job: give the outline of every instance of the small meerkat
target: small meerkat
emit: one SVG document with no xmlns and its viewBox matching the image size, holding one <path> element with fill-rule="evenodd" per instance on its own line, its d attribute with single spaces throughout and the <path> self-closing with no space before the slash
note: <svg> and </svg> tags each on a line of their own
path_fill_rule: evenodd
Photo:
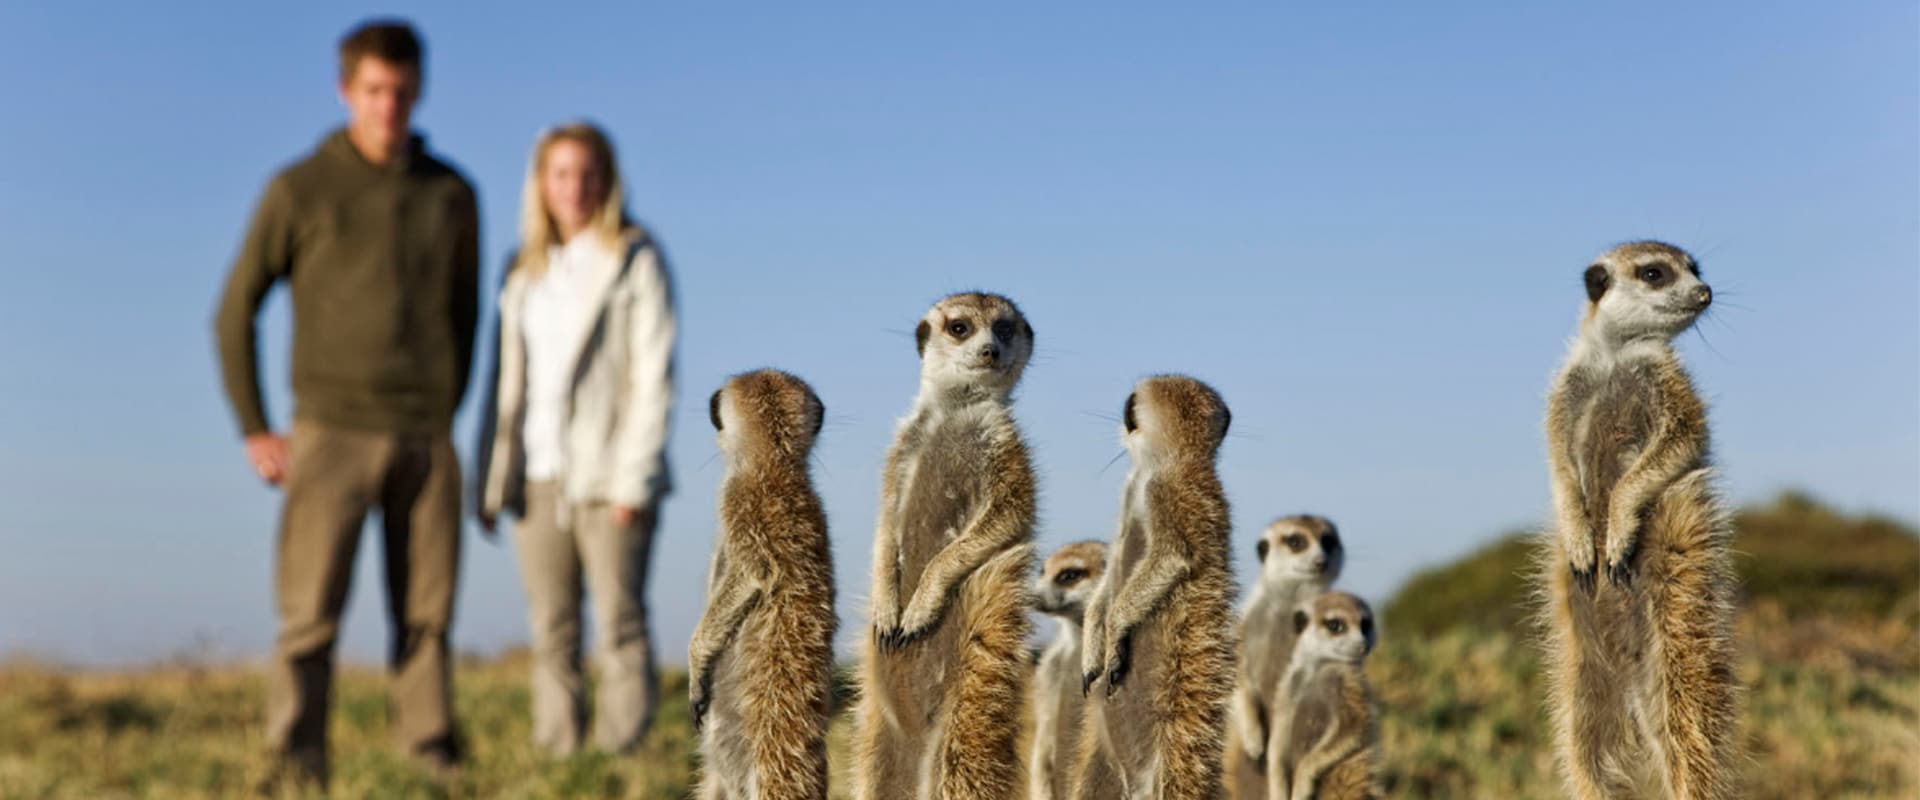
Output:
<svg viewBox="0 0 1920 800">
<path fill-rule="evenodd" d="M 1559 757 L 1570 794 L 1583 799 L 1637 795 L 1692 799 L 1733 797 L 1737 789 L 1739 695 L 1733 672 L 1731 530 L 1727 513 L 1712 484 L 1706 410 L 1671 343 L 1707 308 L 1713 297 L 1696 261 L 1680 248 L 1657 242 L 1636 242 L 1611 249 L 1585 271 L 1586 312 L 1549 396 L 1546 425 L 1555 525 L 1540 549 L 1545 608 L 1546 673 Z"/>
<path fill-rule="evenodd" d="M 1083 622 L 1088 600 L 1104 574 L 1108 545 L 1099 541 L 1082 541 L 1066 545 L 1046 560 L 1033 590 L 1035 609 L 1058 618 L 1060 626 L 1056 637 L 1041 654 L 1035 674 L 1032 698 L 1033 738 L 1030 744 L 1029 783 L 1031 800 L 1052 800 L 1068 797 L 1071 759 L 1077 750 L 1085 697 L 1081 687 L 1081 651 Z"/>
<path fill-rule="evenodd" d="M 1304 514 L 1278 518 L 1267 527 L 1255 547 L 1259 568 L 1258 578 L 1239 622 L 1238 676 L 1229 715 L 1226 773 L 1231 796 L 1239 800 L 1259 800 L 1267 796 L 1266 747 L 1276 710 L 1275 690 L 1289 665 L 1296 635 L 1292 612 L 1327 590 L 1338 577 L 1344 564 L 1344 548 L 1334 522 L 1322 516 Z"/>
<path fill-rule="evenodd" d="M 1268 795 L 1277 800 L 1370 800 L 1382 794 L 1375 779 L 1378 747 L 1375 709 L 1362 664 L 1376 642 L 1373 615 L 1367 602 L 1344 592 L 1323 593 L 1292 613 L 1290 626 L 1298 639 L 1278 692 L 1283 698 L 1269 744 L 1269 755 L 1275 762 L 1268 772 Z"/>
<path fill-rule="evenodd" d="M 1123 441 L 1133 463 L 1125 487 L 1119 531 L 1110 551 L 1108 572 L 1088 604 L 1082 657 L 1082 688 L 1092 693 L 1085 711 L 1074 794 L 1080 800 L 1216 798 L 1222 791 L 1221 770 L 1228 701 L 1234 682 L 1234 658 L 1229 508 L 1214 463 L 1232 417 L 1220 394 L 1199 381 L 1181 376 L 1158 376 L 1140 382 L 1123 407 Z"/>
<path fill-rule="evenodd" d="M 783 372 L 764 370 L 735 376 L 711 396 L 710 414 L 727 468 L 719 494 L 719 532 L 710 573 L 707 606 L 693 635 L 689 656 L 690 710 L 704 762 L 700 796 L 705 800 L 824 800 L 828 787 L 825 739 L 829 722 L 836 627 L 832 563 L 825 516 L 809 474 L 808 458 L 825 416 L 823 404 L 804 381 Z"/>
<path fill-rule="evenodd" d="M 1033 329 L 1013 302 L 1002 296 L 975 292 L 947 296 L 932 307 L 916 327 L 916 345 L 921 359 L 920 388 L 912 409 L 900 426 L 886 462 L 875 542 L 871 605 L 872 629 L 866 645 L 854 747 L 855 797 L 863 800 L 1008 798 L 1022 790 L 1019 739 L 1031 663 L 1026 646 L 1037 490 L 1028 451 L 1011 413 L 1011 395 L 1033 350 Z"/>
</svg>

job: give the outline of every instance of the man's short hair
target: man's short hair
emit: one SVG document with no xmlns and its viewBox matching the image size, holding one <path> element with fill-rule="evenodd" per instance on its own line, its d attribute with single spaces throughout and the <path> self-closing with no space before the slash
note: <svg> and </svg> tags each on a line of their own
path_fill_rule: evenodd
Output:
<svg viewBox="0 0 1920 800">
<path fill-rule="evenodd" d="M 394 19 L 374 19 L 361 23 L 342 38 L 339 45 L 340 81 L 344 84 L 351 79 L 355 69 L 362 58 L 371 56 L 392 64 L 413 67 L 417 75 L 421 72 L 423 45 L 411 25 L 404 20 Z"/>
</svg>

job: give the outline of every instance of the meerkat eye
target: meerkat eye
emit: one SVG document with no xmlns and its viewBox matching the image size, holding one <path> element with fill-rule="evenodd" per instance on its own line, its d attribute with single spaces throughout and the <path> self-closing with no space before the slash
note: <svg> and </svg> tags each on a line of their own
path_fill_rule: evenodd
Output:
<svg viewBox="0 0 1920 800">
<path fill-rule="evenodd" d="M 963 320 L 954 320 L 947 323 L 946 330 L 949 335 L 957 339 L 964 339 L 972 332 L 972 326 L 967 322 Z"/>
<path fill-rule="evenodd" d="M 1363 636 L 1369 638 L 1373 637 L 1373 620 L 1369 617 L 1363 617 L 1360 622 L 1360 628 Z"/>
<path fill-rule="evenodd" d="M 1324 622 L 1325 628 L 1332 634 L 1337 636 L 1343 633 L 1346 628 L 1345 622 L 1339 619 L 1329 619 Z"/>
<path fill-rule="evenodd" d="M 1267 557 L 1270 546 L 1268 542 L 1263 539 L 1256 544 L 1257 559 L 1262 562 Z"/>
<path fill-rule="evenodd" d="M 1006 342 L 1014 337 L 1014 324 L 1009 320 L 997 320 L 992 325 L 992 331 L 995 337 Z"/>
<path fill-rule="evenodd" d="M 1085 570 L 1073 568 L 1063 570 L 1055 576 L 1055 582 L 1057 585 L 1066 586 L 1077 582 L 1085 576 Z"/>
<path fill-rule="evenodd" d="M 1636 272 L 1637 276 L 1644 282 L 1656 288 L 1663 286 L 1671 281 L 1673 277 L 1672 273 L 1664 264 L 1651 264 L 1640 267 Z"/>
<path fill-rule="evenodd" d="M 1342 546 L 1337 534 L 1330 533 L 1325 535 L 1321 538 L 1321 546 L 1323 551 L 1331 553 L 1339 551 Z"/>
<path fill-rule="evenodd" d="M 1307 544 L 1306 537 L 1298 533 L 1286 535 L 1283 540 L 1290 551 L 1298 553 L 1304 550 Z"/>
</svg>

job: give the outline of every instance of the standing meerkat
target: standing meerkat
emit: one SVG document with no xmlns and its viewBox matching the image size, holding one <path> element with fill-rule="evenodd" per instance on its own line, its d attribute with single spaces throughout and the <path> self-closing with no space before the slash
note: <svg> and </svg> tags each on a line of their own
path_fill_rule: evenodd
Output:
<svg viewBox="0 0 1920 800">
<path fill-rule="evenodd" d="M 1216 797 L 1222 792 L 1221 770 L 1228 698 L 1234 683 L 1234 659 L 1229 507 L 1214 467 L 1219 448 L 1230 424 L 1230 412 L 1221 397 L 1207 385 L 1185 376 L 1158 376 L 1140 382 L 1123 409 L 1123 441 L 1131 457 L 1117 539 L 1111 550 L 1108 573 L 1088 605 L 1082 660 L 1083 691 L 1104 683 L 1103 691 L 1093 692 L 1085 712 L 1074 796 L 1083 800 L 1126 798 L 1181 800 Z"/>
<path fill-rule="evenodd" d="M 1733 673 L 1733 575 L 1729 557 L 1730 523 L 1711 481 L 1705 408 L 1672 346 L 1671 339 L 1691 326 L 1712 300 L 1695 260 L 1681 249 L 1656 241 L 1616 246 L 1585 271 L 1587 311 L 1551 391 L 1546 423 L 1556 530 L 1544 539 L 1542 577 L 1546 598 L 1545 665 L 1559 757 L 1569 790 L 1577 799 L 1640 796 L 1723 799 L 1736 793 L 1738 691 Z"/>
<path fill-rule="evenodd" d="M 901 424 L 886 463 L 875 543 L 871 606 L 872 626 L 863 663 L 863 690 L 856 722 L 854 795 L 862 800 L 982 800 L 1011 797 L 1021 790 L 1019 736 L 1030 663 L 1025 641 L 1030 630 L 1027 582 L 1032 569 L 1036 487 L 1028 452 L 1011 414 L 1011 395 L 1033 350 L 1033 329 L 1010 299 L 991 294 L 965 293 L 946 297 L 926 313 L 915 331 L 921 364 L 920 389 L 913 408 Z"/>
<path fill-rule="evenodd" d="M 734 376 L 710 398 L 710 414 L 727 467 L 719 497 L 720 530 L 711 567 L 707 605 L 690 645 L 690 710 L 704 762 L 700 797 L 706 800 L 825 800 L 828 783 L 826 751 L 836 626 L 832 564 L 825 516 L 809 475 L 808 458 L 823 421 L 824 406 L 805 382 L 784 372 L 765 370 Z"/>
<path fill-rule="evenodd" d="M 1277 800 L 1370 800 L 1381 795 L 1375 779 L 1378 746 L 1375 709 L 1362 664 L 1376 642 L 1373 615 L 1367 603 L 1350 593 L 1323 593 L 1291 614 L 1291 624 L 1298 641 L 1277 693 L 1283 696 L 1268 748 L 1273 763 L 1268 772 L 1268 795 Z"/>
<path fill-rule="evenodd" d="M 1076 754 L 1085 699 L 1081 684 L 1081 653 L 1083 622 L 1088 601 L 1105 572 L 1107 544 L 1095 540 L 1071 543 L 1048 558 L 1034 587 L 1034 608 L 1060 619 L 1059 632 L 1040 657 L 1033 686 L 1032 703 L 1034 726 L 1029 762 L 1029 800 L 1062 800 L 1068 796 L 1072 757 Z"/>
<path fill-rule="evenodd" d="M 1267 527 L 1255 548 L 1260 572 L 1239 624 L 1238 676 L 1229 715 L 1226 772 L 1230 795 L 1237 800 L 1259 800 L 1267 797 L 1266 747 L 1277 710 L 1275 692 L 1289 665 L 1295 643 L 1294 611 L 1324 592 L 1338 578 L 1344 563 L 1344 548 L 1335 524 L 1323 516 L 1305 514 L 1278 518 Z"/>
</svg>

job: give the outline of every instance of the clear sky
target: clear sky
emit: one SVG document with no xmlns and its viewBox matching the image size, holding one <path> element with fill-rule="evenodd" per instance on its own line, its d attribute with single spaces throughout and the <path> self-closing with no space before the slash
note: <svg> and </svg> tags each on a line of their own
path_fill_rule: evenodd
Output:
<svg viewBox="0 0 1920 800">
<path fill-rule="evenodd" d="M 623 4 L 546 16 L 521 6 L 5 3 L 0 14 L 0 523 L 0 650 L 112 665 L 199 651 L 234 658 L 259 656 L 271 642 L 270 556 L 279 497 L 251 476 L 218 384 L 209 327 L 215 297 L 263 181 L 338 124 L 333 45 L 364 14 L 397 11 L 417 21 L 428 40 L 427 91 L 416 119 L 435 150 L 464 168 L 482 197 L 488 287 L 498 285 L 530 141 L 544 124 L 587 114 L 616 134 L 635 212 L 666 242 L 681 300 L 680 392 L 670 451 L 681 489 L 666 505 L 651 590 L 658 648 L 677 663 L 701 606 L 720 468 L 701 403 L 728 373 L 776 365 L 812 381 L 830 410 L 815 472 L 832 524 L 845 641 L 862 631 L 879 463 L 915 388 L 914 321 L 944 292 L 979 287 L 1016 297 L 1037 328 L 1039 351 L 1018 399 L 1042 481 L 1042 547 L 1111 534 L 1125 470 L 1112 419 L 1137 377 L 1187 371 L 1222 390 L 1236 422 L 1221 459 L 1243 572 L 1259 528 L 1274 515 L 1314 510 L 1340 522 L 1352 549 L 1344 583 L 1380 601 L 1411 571 L 1543 518 L 1548 497 L 1540 422 L 1544 391 L 1581 309 L 1580 270 L 1613 242 L 1657 236 L 1696 251 L 1723 304 L 1680 344 L 1713 408 L 1717 454 L 1736 502 L 1800 486 L 1849 510 L 1920 516 L 1920 13 L 1898 4 L 1506 4 L 1175 9 L 1169 4 L 898 6 Z M 469 537 L 455 635 L 458 647 L 488 652 L 525 639 L 524 605 L 510 549 Z M 367 539 L 348 616 L 347 656 L 375 661 L 385 649 L 378 547 Z M 264 317 L 270 408 L 285 415 L 288 316 L 283 292 Z M 463 453 L 473 446 L 472 399 L 455 427 Z"/>
</svg>

